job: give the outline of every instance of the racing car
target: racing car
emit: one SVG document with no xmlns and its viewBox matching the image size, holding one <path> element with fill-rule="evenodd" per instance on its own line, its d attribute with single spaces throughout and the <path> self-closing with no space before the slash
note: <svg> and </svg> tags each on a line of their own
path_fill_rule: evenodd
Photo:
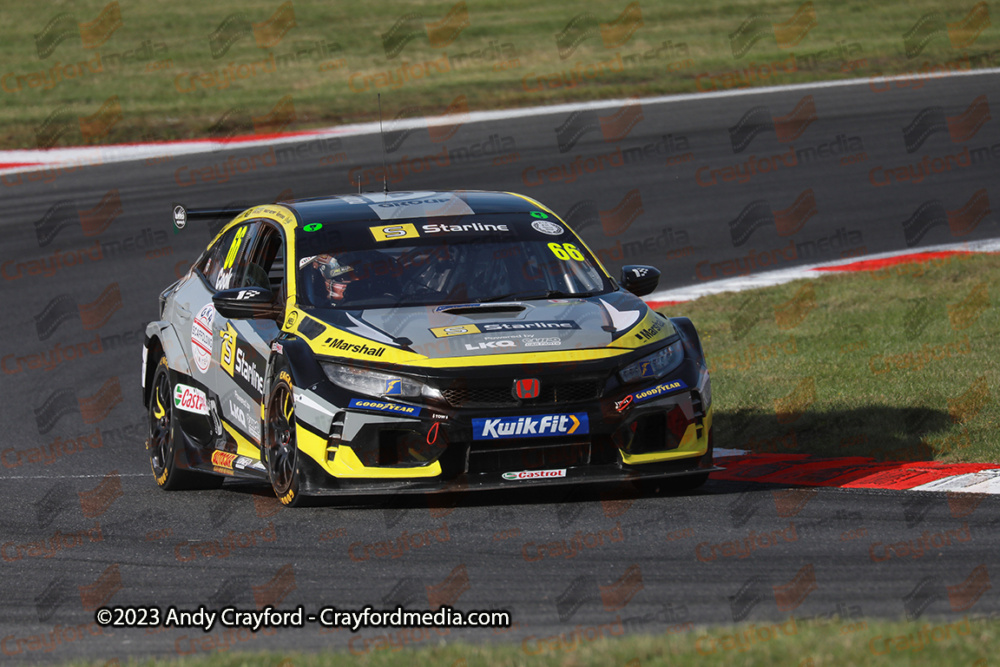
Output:
<svg viewBox="0 0 1000 667">
<path fill-rule="evenodd" d="M 228 477 L 267 481 L 282 504 L 295 507 L 313 496 L 446 491 L 655 480 L 680 491 L 697 488 L 713 469 L 711 384 L 698 333 L 687 317 L 666 318 L 640 299 L 657 287 L 660 273 L 652 266 L 625 266 L 615 281 L 578 235 L 549 208 L 515 193 L 460 191 L 369 193 L 304 199 L 237 210 L 173 208 L 174 225 L 181 229 L 199 219 L 229 219 L 186 274 L 159 295 L 159 319 L 147 324 L 143 350 L 142 389 L 149 422 L 147 449 L 156 483 L 166 490 L 217 487 Z"/>
</svg>

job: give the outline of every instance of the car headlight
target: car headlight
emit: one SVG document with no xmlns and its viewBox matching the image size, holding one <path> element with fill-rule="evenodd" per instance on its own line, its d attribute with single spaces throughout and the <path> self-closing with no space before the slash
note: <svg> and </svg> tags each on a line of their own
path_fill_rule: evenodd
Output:
<svg viewBox="0 0 1000 667">
<path fill-rule="evenodd" d="M 425 384 L 409 378 L 345 365 L 329 363 L 322 363 L 322 367 L 329 380 L 342 388 L 369 396 L 383 398 L 391 398 L 395 397 L 415 399 L 421 397 L 436 399 L 442 398 L 440 391 Z"/>
<path fill-rule="evenodd" d="M 627 366 L 619 371 L 619 376 L 623 383 L 629 383 L 643 379 L 654 379 L 659 378 L 673 370 L 683 361 L 684 355 L 683 341 L 679 339 L 662 349 Z"/>
</svg>

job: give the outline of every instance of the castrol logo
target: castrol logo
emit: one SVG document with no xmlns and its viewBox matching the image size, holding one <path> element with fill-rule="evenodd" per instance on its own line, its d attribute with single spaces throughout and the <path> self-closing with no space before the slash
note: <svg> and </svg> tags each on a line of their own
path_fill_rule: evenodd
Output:
<svg viewBox="0 0 1000 667">
<path fill-rule="evenodd" d="M 209 413 L 207 403 L 207 398 L 204 392 L 196 388 L 181 384 L 175 386 L 174 397 L 174 405 L 178 409 L 198 414 L 206 415 Z"/>
</svg>

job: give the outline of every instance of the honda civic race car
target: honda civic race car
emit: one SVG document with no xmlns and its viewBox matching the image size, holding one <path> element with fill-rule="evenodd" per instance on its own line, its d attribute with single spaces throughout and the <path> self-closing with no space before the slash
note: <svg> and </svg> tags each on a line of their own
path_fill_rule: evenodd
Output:
<svg viewBox="0 0 1000 667">
<path fill-rule="evenodd" d="M 616 282 L 578 236 L 552 210 L 527 197 L 510 193 L 464 191 L 371 193 L 299 200 L 238 211 L 173 209 L 178 229 L 194 219 L 232 216 L 188 272 L 160 295 L 160 318 L 146 326 L 141 387 L 149 418 L 148 452 L 155 481 L 165 489 L 218 486 L 227 476 L 268 481 L 282 503 L 293 506 L 314 495 L 423 492 L 672 478 L 666 486 L 689 490 L 704 482 L 713 466 L 711 385 L 698 334 L 689 319 L 663 317 L 638 298 L 656 289 L 660 272 L 649 266 L 625 266 Z"/>
</svg>

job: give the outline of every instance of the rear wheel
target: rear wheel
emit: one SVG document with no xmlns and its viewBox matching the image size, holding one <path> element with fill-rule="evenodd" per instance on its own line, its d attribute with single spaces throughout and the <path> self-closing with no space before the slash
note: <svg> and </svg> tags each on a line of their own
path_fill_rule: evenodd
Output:
<svg viewBox="0 0 1000 667">
<path fill-rule="evenodd" d="M 171 490 L 217 488 L 222 485 L 224 478 L 206 473 L 201 473 L 182 468 L 177 465 L 177 455 L 173 433 L 174 424 L 173 393 L 166 358 L 162 352 L 154 374 L 149 409 L 149 435 L 146 445 L 150 458 L 151 467 L 157 483 L 162 489 Z"/>
<path fill-rule="evenodd" d="M 307 499 L 300 493 L 300 468 L 294 416 L 294 395 L 290 377 L 287 371 L 280 371 L 278 380 L 272 389 L 267 403 L 264 452 L 268 473 L 273 490 L 282 504 L 292 507 L 303 506 Z"/>
</svg>

